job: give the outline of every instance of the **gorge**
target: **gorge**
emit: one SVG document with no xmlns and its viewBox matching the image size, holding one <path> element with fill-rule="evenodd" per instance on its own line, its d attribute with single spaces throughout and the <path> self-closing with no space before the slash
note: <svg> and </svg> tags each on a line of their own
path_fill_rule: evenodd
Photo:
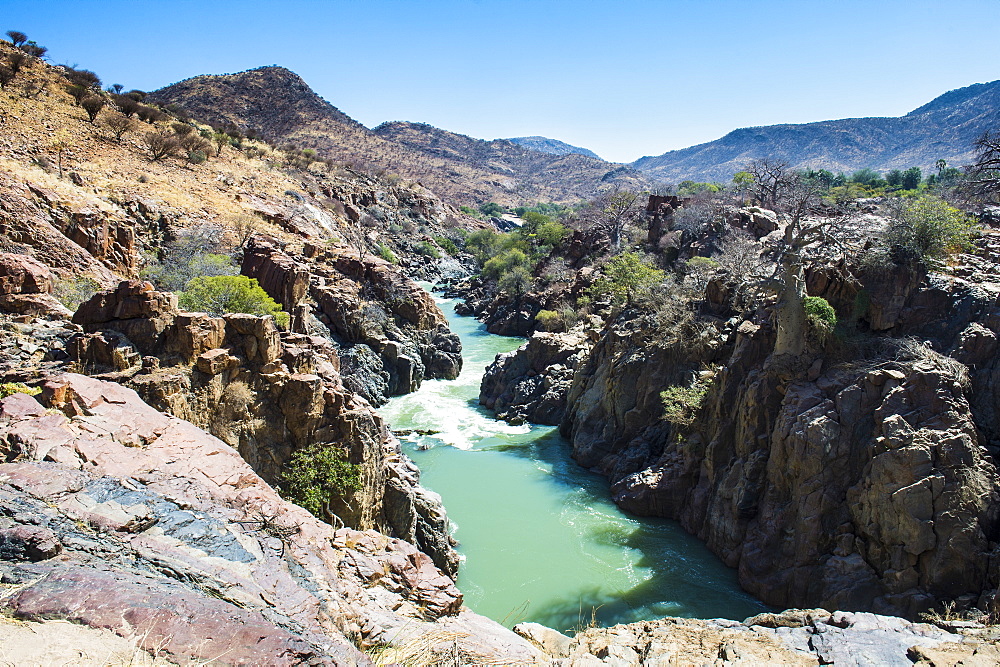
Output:
<svg viewBox="0 0 1000 667">
<path fill-rule="evenodd" d="M 906 190 L 843 178 L 843 185 L 761 160 L 734 183 L 663 186 L 630 169 L 548 143 L 483 142 L 418 123 L 393 122 L 368 131 L 315 95 L 298 76 L 277 65 L 225 76 L 196 77 L 151 94 L 102 89 L 91 71 L 55 65 L 6 41 L 0 45 L 0 104 L 0 654 L 28 664 L 71 659 L 6 641 L 21 631 L 54 637 L 68 620 L 83 638 L 112 637 L 141 664 L 530 665 L 773 664 L 992 664 L 1000 660 L 1000 474 L 1000 390 L 1000 209 L 992 199 L 961 200 L 963 175 L 951 168 Z M 92 662 L 129 662 L 129 658 L 87 655 Z"/>
</svg>

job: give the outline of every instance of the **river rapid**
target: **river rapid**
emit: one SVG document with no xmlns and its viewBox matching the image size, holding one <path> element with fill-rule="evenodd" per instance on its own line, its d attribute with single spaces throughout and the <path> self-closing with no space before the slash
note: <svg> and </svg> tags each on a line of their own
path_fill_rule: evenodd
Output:
<svg viewBox="0 0 1000 667">
<path fill-rule="evenodd" d="M 538 622 L 565 632 L 596 623 L 604 626 L 668 616 L 742 619 L 768 609 L 738 586 L 735 573 L 674 522 L 626 515 L 610 501 L 607 480 L 576 465 L 570 456 L 570 446 L 553 427 L 531 425 L 513 426 L 494 418 L 477 403 L 482 372 L 497 354 L 516 349 L 524 340 L 489 334 L 476 319 L 453 314 L 454 299 L 436 298 L 463 344 L 464 369 L 458 380 L 426 380 L 416 393 L 391 399 L 380 411 L 394 430 L 415 429 L 438 431 L 434 435 L 402 437 L 404 449 L 422 470 L 422 484 L 442 496 L 464 559 L 457 583 L 471 609 L 510 626 L 523 621 Z"/>
</svg>

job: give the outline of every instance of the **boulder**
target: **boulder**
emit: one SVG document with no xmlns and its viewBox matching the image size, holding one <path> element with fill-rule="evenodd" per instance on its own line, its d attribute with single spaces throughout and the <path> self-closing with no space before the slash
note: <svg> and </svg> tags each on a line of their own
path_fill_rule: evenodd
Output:
<svg viewBox="0 0 1000 667">
<path fill-rule="evenodd" d="M 52 273 L 46 266 L 34 259 L 25 255 L 0 252 L 0 295 L 43 294 L 52 292 Z"/>
</svg>

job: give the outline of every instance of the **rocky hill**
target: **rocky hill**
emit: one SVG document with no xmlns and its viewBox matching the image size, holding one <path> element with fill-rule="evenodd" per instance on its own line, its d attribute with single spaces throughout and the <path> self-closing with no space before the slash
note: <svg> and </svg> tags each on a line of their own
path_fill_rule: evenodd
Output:
<svg viewBox="0 0 1000 667">
<path fill-rule="evenodd" d="M 902 117 L 855 118 L 800 124 L 788 124 L 738 129 L 717 140 L 660 155 L 641 158 L 630 165 L 663 182 L 677 182 L 687 179 L 703 181 L 727 181 L 752 159 L 766 157 L 786 161 L 793 168 L 820 168 L 848 173 L 865 167 L 881 171 L 919 166 L 928 173 L 939 158 L 954 166 L 970 163 L 972 156 L 972 144 L 984 131 L 1000 127 L 1000 81 L 969 86 L 948 92 Z"/>
<path fill-rule="evenodd" d="M 536 151 L 560 155 L 575 153 L 600 159 L 596 153 L 587 149 L 571 145 L 558 140 L 540 136 L 508 138 L 505 140 Z"/>
<path fill-rule="evenodd" d="M 632 185 L 646 185 L 648 179 L 630 168 L 579 155 L 563 156 L 531 150 L 503 140 L 488 142 L 450 133 L 423 124 L 388 123 L 371 130 L 352 120 L 316 94 L 299 76 L 282 67 L 268 66 L 235 74 L 197 76 L 155 91 L 149 98 L 162 104 L 177 104 L 193 115 L 213 124 L 230 124 L 253 131 L 272 142 L 314 149 L 323 157 L 376 172 L 391 172 L 420 182 L 453 203 L 473 205 L 489 201 L 510 205 L 543 201 L 575 201 L 590 197 L 605 184 L 621 182 Z"/>
</svg>

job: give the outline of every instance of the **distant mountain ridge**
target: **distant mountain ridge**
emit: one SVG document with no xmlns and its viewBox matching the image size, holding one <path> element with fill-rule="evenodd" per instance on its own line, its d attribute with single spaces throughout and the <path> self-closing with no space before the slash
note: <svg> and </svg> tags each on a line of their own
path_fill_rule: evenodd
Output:
<svg viewBox="0 0 1000 667">
<path fill-rule="evenodd" d="M 848 173 L 865 167 L 881 171 L 919 166 L 927 172 L 939 158 L 954 166 L 970 163 L 973 158 L 973 142 L 986 130 L 1000 128 L 1000 81 L 972 85 L 950 91 L 901 117 L 854 118 L 801 124 L 787 124 L 737 129 L 714 141 L 637 160 L 630 165 L 661 182 L 728 180 L 754 158 L 768 157 L 787 161 L 792 168 L 821 168 Z"/>
<path fill-rule="evenodd" d="M 562 156 L 533 150 L 505 140 L 486 141 L 452 133 L 421 123 L 385 123 L 371 131 L 316 94 L 298 75 L 280 66 L 267 66 L 234 74 L 197 76 L 162 88 L 150 94 L 150 100 L 162 104 L 178 104 L 194 117 L 215 124 L 233 124 L 245 130 L 252 130 L 273 143 L 315 149 L 321 157 L 378 171 L 385 171 L 416 180 L 456 205 L 495 201 L 509 206 L 544 201 L 570 202 L 591 197 L 608 184 L 637 188 L 649 187 L 651 180 L 631 167 L 573 153 Z"/>
<path fill-rule="evenodd" d="M 558 155 L 563 155 L 575 153 L 598 159 L 602 159 L 591 150 L 571 145 L 561 141 L 541 136 L 530 136 L 528 137 L 522 137 L 508 138 L 505 140 L 513 143 L 536 151 Z"/>
</svg>

